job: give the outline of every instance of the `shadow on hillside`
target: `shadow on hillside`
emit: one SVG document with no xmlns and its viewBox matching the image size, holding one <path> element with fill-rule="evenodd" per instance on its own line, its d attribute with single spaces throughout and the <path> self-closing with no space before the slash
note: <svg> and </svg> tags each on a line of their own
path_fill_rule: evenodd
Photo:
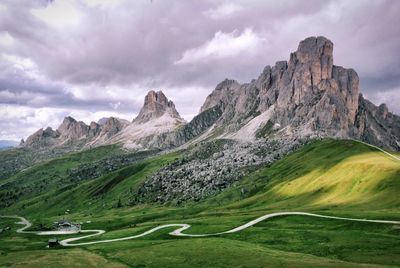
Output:
<svg viewBox="0 0 400 268">
<path fill-rule="evenodd" d="M 307 145 L 298 151 L 277 162 L 270 167 L 264 168 L 247 177 L 244 182 L 226 193 L 222 193 L 216 200 L 225 198 L 224 203 L 228 209 L 253 208 L 262 207 L 268 209 L 291 209 L 312 207 L 325 208 L 343 207 L 343 206 L 355 208 L 365 207 L 369 206 L 370 209 L 395 208 L 399 205 L 400 201 L 396 201 L 396 189 L 400 189 L 399 181 L 400 173 L 400 163 L 399 169 L 395 174 L 387 173 L 383 173 L 377 185 L 367 193 L 368 199 L 349 198 L 344 191 L 338 193 L 337 202 L 332 198 L 328 198 L 325 204 L 323 199 L 330 195 L 334 195 L 337 184 L 329 186 L 326 185 L 317 189 L 312 189 L 310 186 L 310 191 L 304 191 L 304 185 L 301 193 L 296 194 L 296 191 L 286 195 L 277 191 L 279 185 L 285 183 L 289 184 L 300 178 L 305 177 L 313 173 L 317 174 L 309 176 L 312 183 L 325 173 L 329 173 L 333 169 L 340 166 L 343 162 L 352 160 L 351 158 L 357 159 L 368 158 L 368 154 L 379 151 L 375 149 L 351 140 L 323 140 Z M 234 194 L 233 191 L 243 191 L 247 193 L 243 195 Z M 342 197 L 353 202 L 347 203 L 339 199 Z M 350 168 L 348 176 L 354 176 Z M 359 170 L 363 169 L 363 163 L 360 163 Z M 378 156 L 388 157 L 382 153 Z M 239 196 L 239 200 L 231 200 Z M 355 177 L 356 182 L 359 179 Z"/>
</svg>

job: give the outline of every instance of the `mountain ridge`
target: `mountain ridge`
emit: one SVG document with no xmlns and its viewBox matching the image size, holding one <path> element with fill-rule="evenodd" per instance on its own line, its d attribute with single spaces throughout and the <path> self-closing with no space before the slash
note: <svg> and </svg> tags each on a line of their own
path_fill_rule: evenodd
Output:
<svg viewBox="0 0 400 268">
<path fill-rule="evenodd" d="M 250 83 L 239 84 L 236 80 L 226 79 L 219 83 L 206 99 L 200 110 L 199 114 L 188 124 L 181 127 L 172 133 L 166 133 L 148 142 L 150 146 L 163 147 L 180 146 L 190 141 L 191 143 L 209 139 L 232 139 L 246 141 L 253 141 L 261 138 L 294 140 L 300 138 L 311 139 L 317 137 L 347 138 L 356 139 L 393 150 L 400 151 L 400 117 L 387 111 L 386 105 L 382 105 L 380 109 L 370 102 L 365 100 L 360 93 L 358 75 L 352 68 L 347 69 L 333 64 L 333 43 L 327 37 L 308 37 L 300 43 L 297 50 L 290 54 L 289 61 L 279 61 L 273 66 L 266 66 L 257 79 L 253 79 Z"/>
<path fill-rule="evenodd" d="M 70 116 L 65 117 L 63 121 L 55 131 L 50 127 L 40 129 L 30 136 L 23 142 L 19 146 L 28 147 L 47 147 L 62 146 L 81 147 L 85 148 L 89 147 L 115 143 L 122 143 L 127 145 L 126 148 L 139 148 L 143 147 L 142 140 L 148 137 L 172 130 L 177 126 L 185 122 L 183 118 L 178 113 L 173 102 L 166 97 L 162 91 L 154 92 L 156 91 L 150 90 L 145 97 L 144 104 L 138 115 L 130 122 L 126 120 L 113 117 L 103 118 L 97 122 L 92 122 L 88 125 L 81 121 L 76 120 Z"/>
<path fill-rule="evenodd" d="M 217 85 L 213 92 L 209 95 L 201 108 L 199 116 L 208 109 L 218 106 L 222 111 L 221 115 L 214 123 L 207 137 L 214 136 L 221 138 L 228 138 L 250 140 L 259 138 L 260 132 L 268 133 L 268 138 L 287 136 L 292 138 L 320 136 L 324 137 L 351 138 L 357 139 L 393 150 L 400 150 L 400 117 L 387 111 L 386 104 L 379 108 L 370 102 L 365 100 L 360 93 L 358 75 L 352 68 L 348 69 L 333 64 L 333 43 L 325 37 L 310 37 L 300 42 L 296 52 L 291 53 L 289 61 L 279 61 L 273 66 L 266 66 L 260 76 L 249 83 L 241 84 L 234 80 L 226 79 Z"/>
<path fill-rule="evenodd" d="M 400 117 L 388 111 L 386 105 L 376 106 L 364 98 L 360 92 L 358 74 L 352 69 L 334 65 L 333 50 L 334 45 L 329 39 L 321 36 L 306 38 L 300 42 L 296 51 L 291 53 L 288 61 L 279 61 L 272 67 L 267 65 L 257 79 L 241 84 L 234 80 L 225 79 L 209 94 L 200 109 L 200 113 L 188 123 L 181 118 L 173 103 L 160 91 L 149 91 L 145 98 L 144 105 L 135 119 L 129 124 L 122 124 L 118 127 L 110 127 L 115 130 L 110 134 L 104 133 L 104 127 L 93 122 L 88 127 L 82 122 L 66 122 L 55 132 L 49 129 L 42 130 L 27 139 L 27 144 L 39 144 L 39 146 L 55 146 L 51 140 L 44 142 L 36 141 L 38 136 L 61 137 L 65 140 L 83 141 L 89 139 L 84 145 L 96 146 L 104 144 L 121 143 L 127 148 L 133 149 L 148 148 L 166 148 L 180 146 L 190 141 L 194 142 L 212 138 L 224 138 L 249 141 L 264 138 L 271 139 L 285 137 L 291 139 L 321 137 L 348 138 L 356 139 L 393 150 L 400 151 Z M 99 135 L 103 131 L 103 138 L 90 139 Z M 70 130 L 69 125 L 75 126 Z M 113 125 L 119 124 L 117 120 Z"/>
</svg>

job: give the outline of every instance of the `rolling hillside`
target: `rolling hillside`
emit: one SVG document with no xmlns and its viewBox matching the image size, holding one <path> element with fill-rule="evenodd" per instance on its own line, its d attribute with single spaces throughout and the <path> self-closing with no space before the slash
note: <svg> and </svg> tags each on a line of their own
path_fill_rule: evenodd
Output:
<svg viewBox="0 0 400 268">
<path fill-rule="evenodd" d="M 400 162 L 376 149 L 355 141 L 347 140 L 332 140 L 328 139 L 311 143 L 298 151 L 268 167 L 260 169 L 249 176 L 238 185 L 219 196 L 216 200 L 240 200 L 228 205 L 228 207 L 237 208 L 300 209 L 330 209 L 369 210 L 387 210 L 398 212 L 400 201 L 397 197 L 400 193 Z"/>
<path fill-rule="evenodd" d="M 191 206 L 199 208 L 204 206 L 217 208 L 221 206 L 225 209 L 302 209 L 359 210 L 384 210 L 397 212 L 400 202 L 398 198 L 400 187 L 400 162 L 375 149 L 355 141 L 327 139 L 313 142 L 270 166 L 258 169 L 220 194 L 199 203 L 185 203 L 185 207 Z M 112 147 L 101 147 L 81 153 L 69 155 L 37 165 L 10 178 L 7 183 L 16 185 L 17 189 L 29 189 L 29 185 L 41 185 L 42 191 L 22 195 L 18 202 L 4 210 L 11 211 L 17 209 L 26 215 L 41 208 L 46 208 L 45 213 L 49 215 L 58 215 L 68 209 L 77 212 L 84 210 L 98 210 L 132 206 L 134 198 L 140 186 L 148 176 L 157 171 L 164 165 L 177 160 L 183 152 L 172 153 L 141 160 L 140 156 L 138 160 L 120 169 L 96 178 L 87 178 L 76 181 L 66 181 L 64 173 L 80 163 L 109 155 L 110 149 L 117 150 Z"/>
<path fill-rule="evenodd" d="M 32 196 L 26 196 L 12 206 L 2 209 L 1 214 L 18 214 L 31 220 L 34 224 L 33 229 L 50 228 L 55 220 L 66 218 L 83 223 L 83 229 L 104 229 L 107 233 L 82 241 L 92 241 L 117 238 L 140 233 L 159 225 L 171 223 L 186 223 L 193 226 L 187 232 L 193 234 L 225 231 L 245 223 L 268 212 L 285 211 L 309 211 L 329 215 L 400 220 L 398 193 L 399 187 L 400 162 L 375 149 L 355 141 L 327 139 L 313 142 L 275 163 L 258 169 L 220 194 L 198 203 L 186 203 L 179 206 L 153 203 L 133 205 L 129 203 L 136 191 L 146 178 L 163 166 L 180 158 L 184 152 L 171 153 L 137 161 L 100 177 L 75 183 L 60 189 L 50 187 L 48 191 Z M 399 227 L 388 224 L 350 222 L 328 219 L 318 219 L 302 216 L 287 216 L 264 221 L 242 232 L 207 238 L 175 238 L 168 235 L 173 229 L 166 229 L 138 239 L 106 244 L 100 244 L 71 249 L 43 250 L 47 238 L 29 234 L 18 234 L 13 231 L 18 227 L 10 220 L 0 220 L 1 228 L 12 226 L 11 230 L 0 234 L 2 241 L 0 248 L 0 265 L 6 265 L 16 258 L 21 263 L 34 267 L 44 262 L 59 264 L 60 257 L 72 265 L 79 266 L 83 259 L 90 267 L 97 261 L 105 267 L 123 266 L 130 264 L 152 267 L 164 266 L 171 267 L 178 265 L 184 267 L 224 266 L 239 267 L 245 262 L 252 266 L 273 267 L 277 266 L 291 267 L 295 264 L 316 267 L 351 267 L 355 265 L 400 265 L 400 254 L 398 245 Z M 60 163 L 64 166 L 69 166 L 66 159 L 77 159 L 77 155 L 74 154 L 29 168 L 30 177 L 35 178 L 51 173 L 50 165 Z"/>
</svg>

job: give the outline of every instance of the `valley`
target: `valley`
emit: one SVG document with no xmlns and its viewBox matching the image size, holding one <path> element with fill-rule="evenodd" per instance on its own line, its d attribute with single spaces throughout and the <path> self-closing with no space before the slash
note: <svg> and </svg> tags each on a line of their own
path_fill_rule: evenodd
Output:
<svg viewBox="0 0 400 268">
<path fill-rule="evenodd" d="M 222 80 L 206 98 L 198 113 L 188 122 L 181 117 L 173 101 L 160 90 L 148 90 L 138 114 L 131 121 L 112 116 L 88 123 L 67 115 L 56 128 L 46 127 L 33 132 L 16 147 L 0 151 L 0 267 L 306 267 L 400 267 L 400 117 L 389 111 L 385 104 L 375 105 L 361 95 L 359 77 L 355 70 L 333 64 L 333 42 L 322 36 L 303 39 L 287 61 L 280 61 L 265 67 L 257 78 L 245 84 L 229 78 Z"/>
<path fill-rule="evenodd" d="M 21 262 L 34 266 L 34 260 L 43 252 L 55 252 L 43 255 L 42 260 L 56 261 L 61 252 L 72 251 L 64 255 L 78 266 L 81 253 L 89 259 L 101 259 L 105 266 L 122 265 L 132 263 L 155 267 L 162 264 L 188 266 L 220 265 L 229 263 L 234 266 L 244 261 L 265 266 L 283 265 L 289 267 L 298 262 L 305 265 L 346 267 L 362 263 L 373 265 L 398 265 L 398 237 L 400 229 L 394 224 L 383 224 L 370 222 L 344 221 L 339 219 L 317 218 L 301 215 L 284 216 L 265 220 L 237 233 L 229 233 L 220 237 L 182 238 L 167 235 L 177 229 L 175 223 L 192 225 L 185 233 L 191 235 L 223 232 L 247 223 L 265 214 L 287 211 L 298 211 L 338 217 L 400 221 L 397 180 L 400 169 L 400 162 L 376 149 L 354 141 L 327 140 L 313 142 L 267 167 L 252 172 L 242 180 L 221 193 L 200 202 L 185 203 L 179 206 L 151 203 L 102 209 L 103 202 L 98 202 L 89 194 L 73 195 L 74 192 L 89 193 L 88 189 L 105 189 L 101 186 L 123 174 L 115 171 L 107 178 L 78 183 L 62 197 L 48 194 L 49 208 L 41 211 L 36 208 L 45 206 L 46 195 L 24 202 L 35 205 L 29 207 L 21 203 L 2 210 L 2 215 L 15 211 L 32 221 L 33 225 L 28 231 L 51 228 L 52 222 L 64 217 L 77 222 L 84 222 L 81 229 L 104 229 L 105 233 L 76 242 L 92 242 L 139 235 L 156 227 L 164 229 L 135 239 L 104 244 L 82 245 L 82 249 L 62 248 L 46 249 L 46 237 L 33 234 L 18 234 L 14 231 L 19 228 L 14 219 L 1 220 L 1 226 L 9 226 L 12 230 L 0 234 L 2 240 L 0 260 L 5 264 L 9 258 L 19 258 Z M 114 200 L 127 181 L 134 182 L 147 173 L 142 170 L 133 171 L 136 164 L 131 164 L 130 174 L 136 174 L 119 180 L 114 187 L 104 194 L 101 200 Z M 319 178 L 323 181 L 306 191 L 291 192 L 292 185 L 309 184 Z M 226 258 L 211 258 L 207 259 L 196 257 L 195 252 L 201 256 L 206 248 L 214 256 L 221 254 Z M 69 239 L 77 235 L 56 235 L 59 240 Z M 177 152 L 160 158 L 173 159 L 181 154 Z M 68 198 L 68 202 L 62 202 L 66 195 L 80 197 L 75 203 L 73 198 Z M 359 254 L 349 253 L 355 248 L 361 249 Z M 370 179 L 359 174 L 371 174 Z M 341 187 L 345 183 L 353 186 Z M 70 211 L 68 215 L 63 214 L 66 210 Z M 313 247 L 314 243 L 318 243 L 319 247 Z"/>
</svg>

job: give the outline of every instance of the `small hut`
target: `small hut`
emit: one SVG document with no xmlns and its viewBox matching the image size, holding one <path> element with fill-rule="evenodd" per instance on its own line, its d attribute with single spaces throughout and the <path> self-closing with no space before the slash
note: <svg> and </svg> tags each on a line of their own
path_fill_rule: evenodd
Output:
<svg viewBox="0 0 400 268">
<path fill-rule="evenodd" d="M 51 247 L 55 247 L 60 245 L 59 242 L 60 241 L 56 238 L 51 238 L 53 239 L 49 239 L 48 241 L 48 245 L 49 249 Z"/>
</svg>

